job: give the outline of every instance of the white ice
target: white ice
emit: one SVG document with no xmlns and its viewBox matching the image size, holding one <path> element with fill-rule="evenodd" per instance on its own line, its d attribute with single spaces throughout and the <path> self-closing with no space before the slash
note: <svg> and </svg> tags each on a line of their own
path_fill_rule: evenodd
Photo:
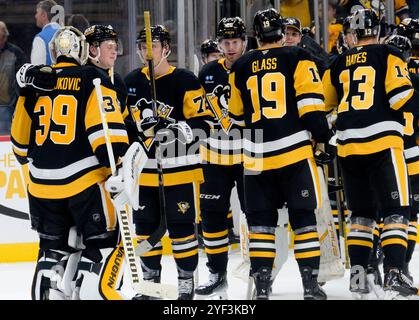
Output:
<svg viewBox="0 0 419 320">
<path fill-rule="evenodd" d="M 35 267 L 35 262 L 29 263 L 0 263 L 0 300 L 26 300 L 30 299 L 30 295 L 32 278 Z M 297 264 L 293 256 L 293 252 L 289 250 L 289 256 L 287 261 L 283 267 L 274 283 L 273 288 L 272 300 L 302 300 L 302 285 L 298 270 Z M 236 278 L 231 275 L 232 271 L 240 264 L 242 260 L 239 252 L 234 252 L 229 254 L 228 277 L 229 286 L 227 291 L 229 300 L 244 300 L 246 295 L 246 284 L 243 280 Z M 349 285 L 349 270 L 346 270 L 344 278 L 331 281 L 325 284 L 324 288 L 330 300 L 345 300 L 352 299 L 351 295 L 348 289 Z M 163 256 L 162 263 L 163 268 L 162 273 L 162 281 L 171 284 L 177 284 L 175 263 L 172 256 Z M 199 283 L 206 282 L 208 274 L 205 255 L 200 254 L 199 259 Z M 410 266 L 411 273 L 417 283 L 419 280 L 419 248 L 414 254 Z M 126 282 L 123 289 L 127 296 L 132 296 L 133 292 L 128 287 Z"/>
</svg>

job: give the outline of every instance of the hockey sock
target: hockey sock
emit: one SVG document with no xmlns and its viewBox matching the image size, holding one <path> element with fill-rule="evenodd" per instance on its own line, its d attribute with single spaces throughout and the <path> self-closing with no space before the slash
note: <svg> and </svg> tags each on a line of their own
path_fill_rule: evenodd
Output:
<svg viewBox="0 0 419 320">
<path fill-rule="evenodd" d="M 209 264 L 212 268 L 218 272 L 226 271 L 228 258 L 228 246 L 229 242 L 228 235 L 228 230 L 225 226 L 207 225 L 205 224 L 203 230 L 205 249 L 207 256 Z"/>
<path fill-rule="evenodd" d="M 415 220 L 413 221 L 409 221 L 408 234 L 408 246 L 407 248 L 405 262 L 408 264 L 410 261 L 412 257 L 415 247 L 417 239 L 417 221 Z"/>
<path fill-rule="evenodd" d="M 276 253 L 275 240 L 275 227 L 261 226 L 249 226 L 249 254 L 251 265 L 251 269 L 254 273 L 262 267 L 267 267 L 272 269 Z"/>
<path fill-rule="evenodd" d="M 391 268 L 397 268 L 402 269 L 405 260 L 407 245 L 408 247 L 407 238 L 408 220 L 401 215 L 394 214 L 389 216 L 384 219 L 384 224 L 383 229 L 381 235 L 381 243 L 385 257 L 384 259 L 385 263 L 386 269 Z"/>
<path fill-rule="evenodd" d="M 350 262 L 352 266 L 358 265 L 362 266 L 366 271 L 367 267 L 370 253 L 373 246 L 373 229 L 376 222 L 372 219 L 356 216 L 351 218 L 351 223 L 350 230 L 347 237 L 348 253 L 349 251 Z"/>
<path fill-rule="evenodd" d="M 234 228 L 234 226 L 233 215 L 232 210 L 229 210 L 229 211 L 227 215 L 227 223 L 228 229 Z"/>
<path fill-rule="evenodd" d="M 379 244 L 380 236 L 381 231 L 380 224 L 377 223 L 373 231 L 373 246 L 371 252 L 370 250 L 369 260 L 368 264 L 374 267 L 378 267 L 378 256 L 377 252 Z"/>
<path fill-rule="evenodd" d="M 304 267 L 309 267 L 314 270 L 318 271 L 320 262 L 320 246 L 319 239 L 316 225 L 299 228 L 294 231 L 295 235 L 294 240 L 294 255 L 299 266 L 301 271 Z"/>
<path fill-rule="evenodd" d="M 179 238 L 172 238 L 172 249 L 174 258 L 176 262 L 178 268 L 187 271 L 191 271 L 193 272 L 196 268 L 198 264 L 198 242 L 196 238 L 195 233 L 188 236 Z"/>
</svg>

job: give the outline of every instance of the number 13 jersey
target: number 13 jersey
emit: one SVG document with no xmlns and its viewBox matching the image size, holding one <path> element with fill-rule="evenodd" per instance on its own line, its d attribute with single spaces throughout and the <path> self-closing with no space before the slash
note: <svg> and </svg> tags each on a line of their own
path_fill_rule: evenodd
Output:
<svg viewBox="0 0 419 320">
<path fill-rule="evenodd" d="M 416 113 L 419 111 L 419 106 L 414 103 L 417 98 L 408 75 L 407 66 L 397 50 L 387 45 L 372 44 L 364 46 L 359 46 L 349 50 L 334 60 L 323 76 L 326 109 L 338 107 L 338 116 L 336 124 L 337 132 L 338 154 L 342 158 L 351 155 L 362 155 L 375 153 L 390 148 L 398 148 L 403 150 L 403 134 L 405 122 L 402 111 L 412 111 Z"/>
</svg>

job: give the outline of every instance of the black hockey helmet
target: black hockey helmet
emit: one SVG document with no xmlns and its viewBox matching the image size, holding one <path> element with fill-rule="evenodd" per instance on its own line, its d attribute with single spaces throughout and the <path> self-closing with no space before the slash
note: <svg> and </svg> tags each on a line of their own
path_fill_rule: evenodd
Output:
<svg viewBox="0 0 419 320">
<path fill-rule="evenodd" d="M 161 42 L 162 46 L 168 45 L 170 46 L 171 41 L 170 34 L 166 27 L 162 25 L 153 25 L 155 26 L 151 26 L 151 37 L 153 42 L 157 41 Z M 137 42 L 138 44 L 147 42 L 146 41 L 146 31 L 144 27 L 140 32 L 137 38 Z"/>
<path fill-rule="evenodd" d="M 407 37 L 399 35 L 392 35 L 387 38 L 385 42 L 385 43 L 393 46 L 400 50 L 402 52 L 404 60 L 407 61 L 411 54 L 412 45 L 410 41 Z"/>
<path fill-rule="evenodd" d="M 264 42 L 271 42 L 279 40 L 283 37 L 284 33 L 283 26 L 283 20 L 276 10 L 272 8 L 264 10 L 261 10 L 256 13 L 254 17 L 253 27 L 255 34 L 256 38 Z"/>
<path fill-rule="evenodd" d="M 370 9 L 360 9 L 356 10 L 350 19 L 350 28 L 353 33 L 355 33 L 358 39 L 369 37 L 376 37 L 379 35 L 380 27 L 380 22 L 377 15 L 374 10 Z"/>
<path fill-rule="evenodd" d="M 242 40 L 246 40 L 246 29 L 243 20 L 239 17 L 232 17 L 226 18 L 226 17 L 222 19 L 221 19 L 217 27 L 217 40 L 220 41 L 224 39 L 228 39 L 241 38 Z"/>
<path fill-rule="evenodd" d="M 283 19 L 283 25 L 285 28 L 290 27 L 288 28 L 292 28 L 296 30 L 301 34 L 302 32 L 301 27 L 301 23 L 299 19 L 292 17 L 288 17 Z"/>
<path fill-rule="evenodd" d="M 215 40 L 211 39 L 207 39 L 202 43 L 200 49 L 202 57 L 211 53 L 215 53 L 219 52 L 218 45 L 218 44 Z"/>
<path fill-rule="evenodd" d="M 419 46 L 419 21 L 418 19 L 406 18 L 397 26 L 396 30 L 396 34 L 403 36 L 408 38 L 413 46 Z"/>
<path fill-rule="evenodd" d="M 87 28 L 84 32 L 84 34 L 89 45 L 97 47 L 99 46 L 101 42 L 108 40 L 116 40 L 114 41 L 118 43 L 118 37 L 117 33 L 113 28 L 111 25 L 106 26 L 104 25 L 94 25 Z"/>
</svg>

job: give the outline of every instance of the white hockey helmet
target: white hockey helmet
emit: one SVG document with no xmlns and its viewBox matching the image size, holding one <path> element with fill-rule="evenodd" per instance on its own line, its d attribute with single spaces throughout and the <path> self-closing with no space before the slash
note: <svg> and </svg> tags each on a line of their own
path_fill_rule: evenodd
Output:
<svg viewBox="0 0 419 320">
<path fill-rule="evenodd" d="M 57 30 L 54 36 L 49 45 L 52 60 L 54 64 L 55 64 L 58 57 L 62 55 L 74 58 L 80 65 L 84 65 L 87 62 L 89 50 L 89 45 L 86 40 L 84 34 L 77 29 L 71 26 L 66 26 Z"/>
</svg>

